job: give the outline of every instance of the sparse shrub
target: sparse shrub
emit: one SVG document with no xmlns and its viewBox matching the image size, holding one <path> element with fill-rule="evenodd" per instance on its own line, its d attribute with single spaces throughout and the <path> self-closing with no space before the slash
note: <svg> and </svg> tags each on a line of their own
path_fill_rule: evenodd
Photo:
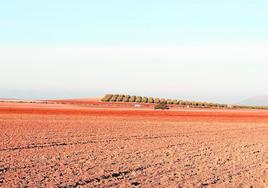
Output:
<svg viewBox="0 0 268 188">
<path fill-rule="evenodd" d="M 184 105 L 192 105 L 192 102 L 190 101 L 184 101 Z"/>
<path fill-rule="evenodd" d="M 103 102 L 109 102 L 113 96 L 113 94 L 107 94 L 100 100 Z"/>
<path fill-rule="evenodd" d="M 136 99 L 136 101 L 134 102 L 141 103 L 142 101 L 142 97 L 141 96 L 137 96 Z"/>
<path fill-rule="evenodd" d="M 135 102 L 136 100 L 136 96 L 131 96 L 129 100 L 129 102 Z"/>
<path fill-rule="evenodd" d="M 208 107 L 208 103 L 207 102 L 203 102 L 203 107 Z"/>
<path fill-rule="evenodd" d="M 202 102 L 194 102 L 193 105 L 197 107 L 202 107 Z"/>
<path fill-rule="evenodd" d="M 208 107 L 212 107 L 213 105 L 213 103 L 207 103 L 207 104 Z"/>
<path fill-rule="evenodd" d="M 213 103 L 209 103 L 208 106 L 213 108 L 214 107 L 217 105 Z"/>
<path fill-rule="evenodd" d="M 124 97 L 124 95 L 120 95 L 118 96 L 116 101 L 118 102 L 122 102 Z"/>
<path fill-rule="evenodd" d="M 215 106 L 213 107 L 220 108 L 220 104 L 217 103 L 213 105 Z"/>
<path fill-rule="evenodd" d="M 169 109 L 169 106 L 165 103 L 159 103 L 154 106 L 155 111 L 156 109 L 167 110 Z"/>
<path fill-rule="evenodd" d="M 123 98 L 123 102 L 129 102 L 130 97 L 131 96 L 127 95 Z"/>
<path fill-rule="evenodd" d="M 173 101 L 171 99 L 167 99 L 167 104 L 173 104 Z"/>
<path fill-rule="evenodd" d="M 142 103 L 147 103 L 148 102 L 148 98 L 147 97 L 143 97 L 142 99 Z"/>
<path fill-rule="evenodd" d="M 220 107 L 223 108 L 227 108 L 229 106 L 225 104 L 220 104 Z M 248 106 L 246 106 L 250 108 L 252 107 Z"/>
<path fill-rule="evenodd" d="M 154 101 L 154 103 L 160 103 L 160 99 L 159 98 L 155 98 Z"/>
<path fill-rule="evenodd" d="M 182 100 L 178 100 L 177 103 L 177 105 L 183 105 L 183 101 Z"/>
<path fill-rule="evenodd" d="M 177 104 L 178 102 L 175 98 L 173 101 L 172 99 L 172 104 Z"/>
<path fill-rule="evenodd" d="M 199 104 L 199 102 L 192 101 L 190 105 L 194 106 L 198 106 Z"/>
<path fill-rule="evenodd" d="M 186 101 L 180 101 L 180 105 L 186 105 Z"/>
<path fill-rule="evenodd" d="M 154 103 L 154 99 L 151 97 L 148 98 L 148 103 Z"/>
<path fill-rule="evenodd" d="M 117 99 L 119 95 L 117 94 L 115 95 L 113 95 L 110 101 L 111 102 L 116 102 Z"/>
<path fill-rule="evenodd" d="M 233 108 L 238 109 L 236 108 L 240 108 L 242 107 L 238 105 L 234 105 Z"/>
<path fill-rule="evenodd" d="M 162 98 L 161 97 L 160 103 L 167 104 L 167 103 L 166 99 Z"/>
</svg>

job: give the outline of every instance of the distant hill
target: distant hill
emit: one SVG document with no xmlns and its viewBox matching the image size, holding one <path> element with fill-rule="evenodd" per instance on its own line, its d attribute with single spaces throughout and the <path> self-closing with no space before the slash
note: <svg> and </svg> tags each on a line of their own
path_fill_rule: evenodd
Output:
<svg viewBox="0 0 268 188">
<path fill-rule="evenodd" d="M 268 95 L 261 95 L 263 96 L 258 96 L 246 99 L 246 100 L 240 102 L 239 104 L 243 105 L 258 106 L 268 106 Z"/>
</svg>

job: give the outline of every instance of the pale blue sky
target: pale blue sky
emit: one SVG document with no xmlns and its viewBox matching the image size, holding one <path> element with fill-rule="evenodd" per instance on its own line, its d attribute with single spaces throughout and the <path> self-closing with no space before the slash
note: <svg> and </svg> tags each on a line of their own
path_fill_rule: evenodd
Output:
<svg viewBox="0 0 268 188">
<path fill-rule="evenodd" d="M 114 92 L 179 98 L 188 99 L 227 102 L 235 102 L 251 96 L 268 94 L 268 88 L 267 84 L 268 56 L 266 50 L 268 46 L 268 1 L 260 0 L 228 0 L 224 1 L 210 0 L 189 0 L 185 1 L 173 0 L 140 0 L 130 1 L 116 0 L 112 1 L 96 0 L 85 1 L 49 0 L 40 1 L 32 0 L 9 0 L 0 2 L 0 63 L 1 67 L 0 82 L 0 98 L 6 97 L 25 98 L 52 98 L 97 96 L 107 92 Z"/>
</svg>

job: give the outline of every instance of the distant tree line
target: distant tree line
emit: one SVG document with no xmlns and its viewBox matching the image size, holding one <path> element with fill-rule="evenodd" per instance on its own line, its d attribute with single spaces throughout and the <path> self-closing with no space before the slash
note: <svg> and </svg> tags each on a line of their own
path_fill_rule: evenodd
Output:
<svg viewBox="0 0 268 188">
<path fill-rule="evenodd" d="M 168 99 L 162 98 L 141 96 L 118 94 L 106 94 L 101 100 L 101 101 L 106 102 L 123 102 L 142 103 L 162 104 L 171 105 L 179 105 L 185 107 L 189 107 L 208 108 L 221 108 L 248 109 L 268 109 L 268 106 L 248 106 L 236 105 L 232 105 L 216 103 L 202 102 L 190 101 L 174 99 Z"/>
<path fill-rule="evenodd" d="M 222 104 L 203 102 L 188 101 L 182 100 L 172 99 L 158 98 L 142 96 L 138 96 L 132 95 L 133 96 L 128 95 L 116 94 L 106 94 L 101 100 L 101 101 L 106 102 L 124 102 L 143 103 L 149 103 L 160 104 L 177 105 L 193 107 L 211 107 L 224 108 L 228 108 L 228 105 L 226 104 Z"/>
</svg>

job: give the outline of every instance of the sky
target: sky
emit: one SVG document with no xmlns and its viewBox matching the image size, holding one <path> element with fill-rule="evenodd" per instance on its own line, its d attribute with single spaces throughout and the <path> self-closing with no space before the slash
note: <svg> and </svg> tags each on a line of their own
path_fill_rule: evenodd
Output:
<svg viewBox="0 0 268 188">
<path fill-rule="evenodd" d="M 262 0 L 189 0 L 185 1 L 175 0 L 137 0 L 133 1 L 115 0 L 78 0 L 74 1 L 68 0 L 9 0 L 0 2 L 0 98 L 50 99 L 61 98 L 75 98 L 100 96 L 106 93 L 124 93 L 136 95 L 228 103 L 235 103 L 250 97 L 268 94 L 268 55 L 267 51 L 268 47 L 268 1 Z"/>
</svg>

